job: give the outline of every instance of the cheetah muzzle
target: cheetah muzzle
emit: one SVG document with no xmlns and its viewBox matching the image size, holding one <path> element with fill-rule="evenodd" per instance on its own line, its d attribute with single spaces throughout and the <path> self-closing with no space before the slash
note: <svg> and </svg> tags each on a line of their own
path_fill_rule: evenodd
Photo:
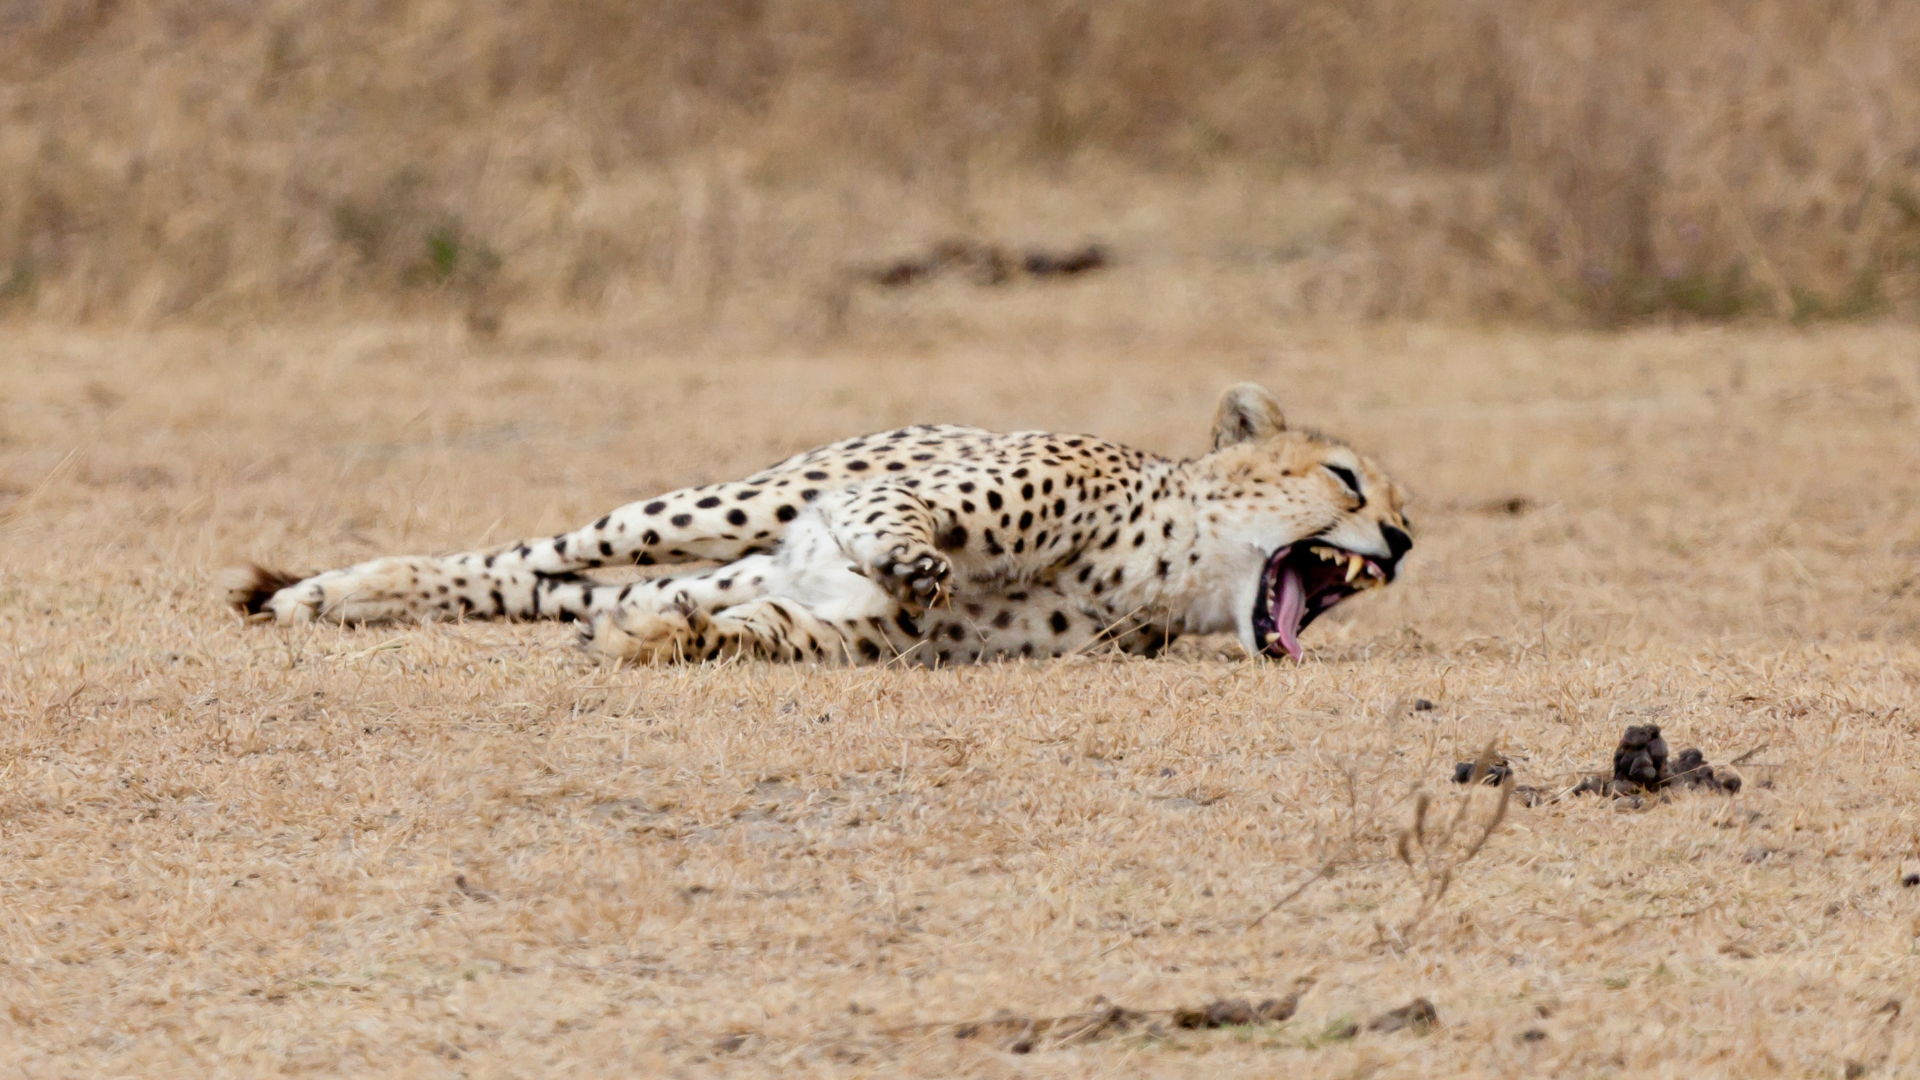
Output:
<svg viewBox="0 0 1920 1080">
<path fill-rule="evenodd" d="M 581 529 L 488 551 L 381 558 L 300 579 L 249 566 L 228 578 L 229 599 L 252 618 L 286 624 L 324 620 L 351 624 L 447 618 L 555 619 L 579 622 L 583 647 L 605 660 L 668 663 L 742 657 L 776 661 L 953 664 L 1003 657 L 1063 656 L 1101 648 L 1151 657 L 1181 634 L 1232 632 L 1252 656 L 1303 658 L 1302 631 L 1350 596 L 1394 582 L 1412 540 L 1401 488 L 1370 459 L 1326 435 L 1288 428 L 1276 401 L 1259 385 L 1229 387 L 1218 403 L 1210 453 L 1180 461 L 1089 436 L 926 425 L 853 438 L 798 455 L 741 480 L 675 491 L 620 507 Z M 710 564 L 625 583 L 595 578 L 601 567 Z"/>
</svg>

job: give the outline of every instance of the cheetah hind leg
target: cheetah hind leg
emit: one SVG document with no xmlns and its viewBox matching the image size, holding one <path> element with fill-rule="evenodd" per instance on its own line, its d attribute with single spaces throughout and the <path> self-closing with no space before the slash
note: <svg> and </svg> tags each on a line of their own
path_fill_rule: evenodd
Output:
<svg viewBox="0 0 1920 1080">
<path fill-rule="evenodd" d="M 580 645 L 591 654 L 608 661 L 642 664 L 666 664 L 738 657 L 788 662 L 871 663 L 898 655 L 904 645 L 887 632 L 890 624 L 880 619 L 823 620 L 805 606 L 787 598 L 762 598 L 710 612 L 685 599 L 657 611 L 623 607 L 581 626 Z"/>
</svg>

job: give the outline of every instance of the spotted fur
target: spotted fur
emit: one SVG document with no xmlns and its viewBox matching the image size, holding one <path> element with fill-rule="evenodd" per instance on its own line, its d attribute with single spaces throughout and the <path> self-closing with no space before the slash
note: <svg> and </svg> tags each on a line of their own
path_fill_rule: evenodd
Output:
<svg viewBox="0 0 1920 1080">
<path fill-rule="evenodd" d="M 1234 631 L 1257 654 L 1251 614 L 1269 554 L 1308 537 L 1394 564 L 1410 544 L 1401 490 L 1369 460 L 1323 435 L 1287 429 L 1278 406 L 1262 387 L 1244 383 L 1225 392 L 1216 418 L 1213 453 L 1179 462 L 1088 436 L 924 425 L 850 439 L 798 455 L 742 480 L 686 489 L 625 505 L 581 529 L 486 552 L 382 558 L 300 580 L 251 567 L 231 583 L 230 599 L 252 616 L 285 624 L 324 619 L 355 623 L 458 617 L 577 620 L 586 647 L 605 656 L 644 663 L 752 657 L 786 661 L 959 663 L 1006 656 L 1056 656 L 1102 646 L 1150 656 L 1181 633 Z M 696 562 L 720 565 L 626 584 L 596 582 L 586 572 L 608 566 Z"/>
</svg>

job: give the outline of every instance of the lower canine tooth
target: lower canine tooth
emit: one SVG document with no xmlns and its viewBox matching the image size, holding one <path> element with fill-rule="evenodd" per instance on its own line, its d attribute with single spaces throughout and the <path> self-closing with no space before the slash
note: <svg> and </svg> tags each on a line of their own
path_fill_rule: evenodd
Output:
<svg viewBox="0 0 1920 1080">
<path fill-rule="evenodd" d="M 1365 564 L 1363 558 L 1357 555 L 1353 555 L 1348 565 L 1345 580 L 1347 584 L 1351 584 L 1362 571 Z"/>
</svg>

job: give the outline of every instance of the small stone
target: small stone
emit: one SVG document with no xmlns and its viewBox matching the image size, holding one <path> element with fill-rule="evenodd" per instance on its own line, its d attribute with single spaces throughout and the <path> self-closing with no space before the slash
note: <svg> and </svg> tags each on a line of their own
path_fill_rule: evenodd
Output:
<svg viewBox="0 0 1920 1080">
<path fill-rule="evenodd" d="M 715 1049 L 721 1052 L 730 1053 L 737 1051 L 747 1042 L 747 1035 L 735 1033 L 724 1037 L 715 1042 Z"/>
<path fill-rule="evenodd" d="M 1517 1036 L 1517 1040 L 1524 1043 L 1532 1043 L 1544 1041 L 1548 1038 L 1547 1032 L 1537 1027 L 1524 1030 Z"/>
<path fill-rule="evenodd" d="M 1382 1014 L 1368 1023 L 1368 1031 L 1393 1032 L 1412 1027 L 1415 1031 L 1424 1033 L 1437 1023 L 1437 1012 L 1430 1001 L 1421 996 L 1400 1008 Z"/>
<path fill-rule="evenodd" d="M 1299 994 L 1290 994 L 1283 998 L 1271 998 L 1261 1001 L 1254 1009 L 1254 1016 L 1262 1022 L 1277 1023 L 1290 1019 L 1297 1010 Z"/>
<path fill-rule="evenodd" d="M 1490 786 L 1497 786 L 1505 782 L 1511 771 L 1506 759 L 1497 759 L 1489 764 L 1480 782 Z M 1457 784 L 1470 784 L 1478 762 L 1458 762 L 1455 767 L 1452 780 Z"/>
<path fill-rule="evenodd" d="M 1901 878 L 1901 886 L 1908 888 L 1912 888 L 1920 885 L 1920 873 L 1908 873 Z"/>
<path fill-rule="evenodd" d="M 1417 698 L 1413 703 L 1412 707 L 1414 711 L 1431 711 L 1435 709 L 1435 703 L 1430 700 L 1423 698 Z"/>
<path fill-rule="evenodd" d="M 1207 1007 L 1205 1017 L 1207 1027 L 1245 1026 L 1254 1022 L 1254 1008 L 1244 999 L 1217 1000 Z"/>
<path fill-rule="evenodd" d="M 1746 863 L 1759 863 L 1769 858 L 1773 852 L 1772 849 L 1761 846 L 1756 846 L 1748 849 L 1742 856 L 1742 861 Z"/>
<path fill-rule="evenodd" d="M 1184 1029 L 1198 1029 L 1206 1026 L 1207 1020 L 1207 1013 L 1205 1009 L 1189 1007 L 1178 1007 L 1173 1012 L 1172 1018 L 1176 1027 Z"/>
</svg>

